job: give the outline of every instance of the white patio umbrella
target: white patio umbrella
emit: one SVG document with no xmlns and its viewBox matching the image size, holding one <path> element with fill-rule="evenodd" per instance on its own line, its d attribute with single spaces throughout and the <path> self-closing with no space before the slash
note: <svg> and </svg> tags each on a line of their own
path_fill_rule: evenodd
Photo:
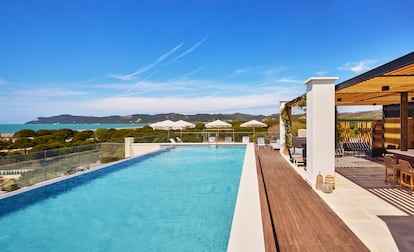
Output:
<svg viewBox="0 0 414 252">
<path fill-rule="evenodd" d="M 182 120 L 180 120 L 175 122 L 175 126 L 180 129 L 180 138 L 182 138 L 182 130 L 186 129 L 187 128 L 195 128 L 195 124 Z"/>
<path fill-rule="evenodd" d="M 174 122 L 170 120 L 165 120 L 163 121 L 151 124 L 148 125 L 152 128 L 154 129 L 152 130 L 168 130 L 168 140 L 169 138 L 169 131 L 173 129 L 178 129 L 175 122 Z"/>
<path fill-rule="evenodd" d="M 209 123 L 206 123 L 205 126 L 207 128 L 219 128 L 217 129 L 224 128 L 228 128 L 232 127 L 232 125 L 226 122 L 219 120 L 214 121 Z"/>
<path fill-rule="evenodd" d="M 178 127 L 182 129 L 191 128 L 195 128 L 195 124 L 182 120 L 178 120 L 180 121 L 176 121 L 175 124 Z"/>
<path fill-rule="evenodd" d="M 205 126 L 206 128 L 210 128 L 217 129 L 216 137 L 218 137 L 220 130 L 220 129 L 231 128 L 232 126 L 231 124 L 220 120 L 218 120 L 208 123 L 206 123 Z M 233 140 L 234 138 L 234 130 L 233 132 Z"/>
<path fill-rule="evenodd" d="M 255 128 L 259 128 L 260 126 L 260 128 L 267 127 L 268 125 L 262 122 L 260 122 L 256 120 L 252 120 L 241 124 L 240 127 L 253 128 L 253 135 L 255 138 Z"/>
</svg>

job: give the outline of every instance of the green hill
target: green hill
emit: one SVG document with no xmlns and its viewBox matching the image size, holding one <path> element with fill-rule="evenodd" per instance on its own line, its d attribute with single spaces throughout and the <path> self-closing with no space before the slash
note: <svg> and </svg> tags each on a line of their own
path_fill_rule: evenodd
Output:
<svg viewBox="0 0 414 252">
<path fill-rule="evenodd" d="M 137 123 L 148 124 L 169 119 L 173 121 L 180 120 L 184 120 L 192 122 L 209 122 L 217 119 L 227 121 L 246 121 L 254 119 L 260 121 L 267 119 L 278 119 L 280 114 L 274 114 L 266 116 L 264 115 L 255 115 L 239 113 L 227 114 L 200 114 L 188 115 L 173 113 L 166 113 L 164 114 L 157 114 L 153 115 L 145 114 L 136 114 L 124 116 L 116 115 L 102 117 L 90 116 L 81 116 L 64 114 L 62 115 L 47 117 L 39 117 L 25 124 L 52 124 L 56 123 L 65 124 L 92 124 L 96 123 L 105 124 L 130 124 Z M 382 110 L 375 110 L 377 111 L 372 111 L 348 113 L 339 113 L 337 118 L 344 119 L 351 119 L 355 120 L 362 119 L 382 119 Z M 302 117 L 305 115 L 294 115 L 294 117 Z"/>
</svg>

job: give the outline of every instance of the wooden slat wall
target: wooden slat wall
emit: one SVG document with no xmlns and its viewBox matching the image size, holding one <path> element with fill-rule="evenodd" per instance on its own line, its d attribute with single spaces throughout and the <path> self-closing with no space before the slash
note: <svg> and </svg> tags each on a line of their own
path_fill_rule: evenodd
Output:
<svg viewBox="0 0 414 252">
<path fill-rule="evenodd" d="M 374 121 L 373 136 L 373 146 L 376 147 L 383 147 L 383 127 L 382 120 L 376 120 Z"/>
<path fill-rule="evenodd" d="M 385 118 L 384 121 L 384 146 L 391 145 L 395 145 L 399 148 L 400 142 L 400 118 Z M 414 136 L 414 118 L 410 117 L 408 120 L 408 146 L 409 148 L 413 148 Z"/>
</svg>

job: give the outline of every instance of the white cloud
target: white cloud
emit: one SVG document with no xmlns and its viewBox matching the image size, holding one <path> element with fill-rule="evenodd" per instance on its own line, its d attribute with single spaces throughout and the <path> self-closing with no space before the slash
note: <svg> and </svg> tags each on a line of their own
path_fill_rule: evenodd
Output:
<svg viewBox="0 0 414 252">
<path fill-rule="evenodd" d="M 84 105 L 92 110 L 104 111 L 108 114 L 119 113 L 129 114 L 130 113 L 164 113 L 168 112 L 185 113 L 212 113 L 231 110 L 238 111 L 260 107 L 271 106 L 275 106 L 276 102 L 276 97 L 272 95 L 252 95 L 248 96 L 218 97 L 206 96 L 193 98 L 173 97 L 163 97 L 159 98 L 155 97 L 115 97 L 95 100 Z"/>
<path fill-rule="evenodd" d="M 66 85 L 61 88 L 55 85 L 44 85 L 40 87 L 33 86 L 28 89 L 13 90 L 12 95 L 1 100 L 0 105 L 10 107 L 7 120 L 17 122 L 27 121 L 36 116 L 50 116 L 64 113 L 67 114 L 105 116 L 112 114 L 125 114 L 144 113 L 148 114 L 173 112 L 189 114 L 196 113 L 231 113 L 236 112 L 258 114 L 270 114 L 277 113 L 280 100 L 289 100 L 296 97 L 303 92 L 306 86 L 292 78 L 282 78 L 286 83 L 279 83 L 270 80 L 264 84 L 253 82 L 225 82 L 217 80 L 209 80 L 186 78 L 200 69 L 196 69 L 172 80 L 162 81 L 147 80 L 96 84 L 92 85 Z M 124 96 L 116 95 L 123 92 Z M 108 98 L 103 98 L 105 94 Z"/>
<path fill-rule="evenodd" d="M 355 73 L 360 73 L 365 72 L 373 68 L 372 65 L 377 61 L 373 60 L 362 60 L 364 61 L 354 62 L 348 62 L 343 65 L 343 66 L 337 68 L 340 70 L 351 71 Z"/>
<path fill-rule="evenodd" d="M 241 68 L 239 69 L 238 69 L 234 71 L 234 75 L 240 75 L 249 71 L 249 68 Z"/>
<path fill-rule="evenodd" d="M 0 79 L 0 86 L 6 85 L 7 81 L 1 78 Z"/>
<path fill-rule="evenodd" d="M 263 74 L 268 78 L 273 78 L 275 74 L 280 72 L 284 70 L 286 68 L 282 67 L 277 67 L 279 68 L 268 68 L 262 71 Z"/>
<path fill-rule="evenodd" d="M 65 88 L 47 87 L 39 87 L 41 88 L 36 88 L 17 90 L 15 92 L 17 95 L 35 97 L 62 97 L 75 96 L 86 95 L 87 93 L 88 92 Z"/>
<path fill-rule="evenodd" d="M 157 60 L 146 66 L 142 68 L 141 68 L 134 72 L 129 74 L 111 74 L 110 77 L 121 80 L 126 81 L 130 81 L 134 79 L 143 73 L 148 71 L 152 69 L 157 66 L 157 65 L 163 61 L 168 58 L 168 56 L 175 52 L 176 51 L 181 47 L 183 46 L 183 43 L 180 44 L 173 48 L 169 51 L 160 56 Z"/>
<path fill-rule="evenodd" d="M 92 87 L 97 89 L 101 89 L 118 90 L 126 90 L 130 88 L 131 88 L 131 84 L 127 83 L 101 83 L 103 84 L 98 84 L 91 86 L 83 86 L 86 87 Z"/>
<path fill-rule="evenodd" d="M 316 72 L 316 75 L 320 77 L 323 76 L 324 76 L 329 72 L 323 71 L 320 71 Z"/>
<path fill-rule="evenodd" d="M 304 83 L 304 81 L 293 79 L 295 78 L 280 78 L 282 79 L 275 80 L 275 82 L 280 83 L 292 83 L 296 84 L 300 83 Z"/>
<path fill-rule="evenodd" d="M 207 37 L 204 38 L 200 41 L 194 45 L 189 49 L 184 52 L 172 60 L 175 61 L 179 59 L 192 52 L 193 51 L 207 40 Z"/>
<path fill-rule="evenodd" d="M 189 77 L 203 70 L 203 68 L 202 67 L 198 67 L 198 68 L 189 72 L 188 72 L 176 77 L 174 77 L 164 82 L 179 81 L 184 81 L 189 80 Z"/>
<path fill-rule="evenodd" d="M 164 62 L 169 56 L 181 48 L 184 44 L 185 43 L 181 43 L 167 52 L 162 55 L 155 61 L 139 69 L 134 72 L 127 74 L 113 74 L 109 75 L 109 77 L 120 80 L 125 81 L 131 81 L 135 79 L 140 76 L 140 75 L 153 69 L 156 67 L 158 67 L 172 64 L 176 61 L 191 53 L 200 46 L 207 40 L 207 37 L 205 37 L 190 48 L 185 51 L 173 59 L 169 62 L 160 65 L 160 63 Z"/>
</svg>

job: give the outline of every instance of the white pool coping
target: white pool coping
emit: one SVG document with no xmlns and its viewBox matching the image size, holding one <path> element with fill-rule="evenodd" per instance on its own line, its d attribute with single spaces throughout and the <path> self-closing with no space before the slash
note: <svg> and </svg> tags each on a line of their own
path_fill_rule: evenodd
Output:
<svg viewBox="0 0 414 252">
<path fill-rule="evenodd" d="M 246 153 L 243 166 L 239 187 L 230 236 L 228 244 L 227 252 L 235 252 L 254 251 L 256 252 L 265 251 L 265 246 L 262 221 L 259 190 L 255 154 L 254 143 L 246 144 Z"/>
</svg>

